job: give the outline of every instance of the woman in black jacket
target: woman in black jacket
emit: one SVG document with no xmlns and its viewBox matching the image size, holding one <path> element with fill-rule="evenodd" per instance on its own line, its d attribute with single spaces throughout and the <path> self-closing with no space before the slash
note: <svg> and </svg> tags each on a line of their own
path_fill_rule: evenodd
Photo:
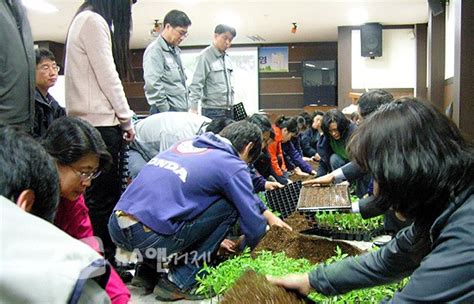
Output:
<svg viewBox="0 0 474 304">
<path fill-rule="evenodd" d="M 322 121 L 324 113 L 320 111 L 315 111 L 312 115 L 312 123 L 308 129 L 303 132 L 301 139 L 301 144 L 304 156 L 307 157 L 312 158 L 318 162 L 320 158 L 317 152 L 317 143 L 323 132 L 322 129 Z"/>
</svg>

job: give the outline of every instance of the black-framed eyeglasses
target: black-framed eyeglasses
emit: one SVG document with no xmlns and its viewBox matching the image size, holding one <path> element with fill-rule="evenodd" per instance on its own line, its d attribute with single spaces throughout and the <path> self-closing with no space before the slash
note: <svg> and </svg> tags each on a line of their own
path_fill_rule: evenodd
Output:
<svg viewBox="0 0 474 304">
<path fill-rule="evenodd" d="M 81 181 L 86 181 L 96 179 L 101 173 L 101 171 L 99 170 L 94 171 L 90 172 L 82 172 L 78 170 L 71 166 L 69 166 L 76 175 L 77 176 L 79 177 Z"/>
</svg>

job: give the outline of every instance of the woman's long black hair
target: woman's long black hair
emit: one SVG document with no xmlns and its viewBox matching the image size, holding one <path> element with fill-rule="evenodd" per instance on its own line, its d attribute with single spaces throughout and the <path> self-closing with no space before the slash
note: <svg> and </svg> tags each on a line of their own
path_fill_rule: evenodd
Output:
<svg viewBox="0 0 474 304">
<path fill-rule="evenodd" d="M 337 124 L 337 129 L 340 134 L 342 139 L 346 140 L 348 136 L 351 123 L 340 110 L 336 109 L 331 109 L 323 115 L 322 123 L 321 127 L 324 134 L 327 138 L 331 138 L 329 131 L 329 125 L 334 122 Z"/>
<path fill-rule="evenodd" d="M 352 137 L 348 146 L 349 157 L 353 160 L 363 169 L 370 173 L 379 185 L 380 192 L 378 196 L 379 204 L 387 208 L 389 207 L 407 217 L 412 218 L 427 232 L 435 220 L 446 208 L 449 202 L 474 181 L 474 149 L 472 144 L 464 139 L 456 125 L 432 106 L 420 102 L 414 98 L 402 98 L 383 106 L 360 125 Z"/>
<path fill-rule="evenodd" d="M 109 26 L 112 40 L 112 49 L 114 60 L 120 79 L 130 79 L 132 76 L 131 71 L 130 54 L 129 49 L 130 31 L 132 26 L 131 7 L 130 0 L 86 0 L 79 8 L 76 15 L 85 10 L 91 10 L 104 18 Z"/>
</svg>

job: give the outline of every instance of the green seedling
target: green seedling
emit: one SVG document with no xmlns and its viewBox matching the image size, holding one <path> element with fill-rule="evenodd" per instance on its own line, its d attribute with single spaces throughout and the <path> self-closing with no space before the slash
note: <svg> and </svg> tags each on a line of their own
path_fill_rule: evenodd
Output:
<svg viewBox="0 0 474 304">
<path fill-rule="evenodd" d="M 341 213 L 330 211 L 322 211 L 316 213 L 315 217 L 320 227 L 325 228 L 336 230 L 352 231 L 356 230 L 369 232 L 379 228 L 383 226 L 383 217 L 381 216 L 376 217 L 368 219 L 363 219 L 360 214 L 352 213 Z"/>
<path fill-rule="evenodd" d="M 283 252 L 277 253 L 272 253 L 268 251 L 259 252 L 253 259 L 248 248 L 243 253 L 220 264 L 215 267 L 211 267 L 206 264 L 197 277 L 199 285 L 197 292 L 201 294 L 222 294 L 231 287 L 234 283 L 248 268 L 265 275 L 281 276 L 292 273 L 306 273 L 312 270 L 315 266 L 305 259 L 293 259 L 286 256 Z M 370 288 L 371 289 L 357 290 L 342 295 L 329 297 L 313 292 L 308 297 L 318 303 L 372 303 L 379 302 L 385 298 L 390 297 L 407 283 L 408 279 L 404 279 L 399 283 Z M 347 254 L 343 253 L 339 246 L 337 247 L 334 256 L 325 261 L 325 265 L 339 261 L 347 257 Z"/>
</svg>

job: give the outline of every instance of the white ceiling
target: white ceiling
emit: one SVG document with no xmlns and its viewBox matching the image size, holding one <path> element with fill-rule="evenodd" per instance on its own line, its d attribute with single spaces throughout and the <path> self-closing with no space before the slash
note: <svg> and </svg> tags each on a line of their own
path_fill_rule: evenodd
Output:
<svg viewBox="0 0 474 304">
<path fill-rule="evenodd" d="M 210 42 L 215 25 L 219 23 L 233 23 L 237 30 L 237 36 L 234 40 L 233 44 L 255 44 L 248 36 L 258 35 L 266 40 L 260 43 L 283 43 L 337 41 L 337 26 L 359 25 L 365 22 L 379 22 L 385 25 L 425 23 L 428 21 L 428 7 L 427 0 L 272 0 L 177 0 L 173 1 L 159 0 L 139 0 L 133 7 L 133 32 L 131 40 L 131 48 L 145 48 L 153 38 L 150 34 L 155 19 L 162 20 L 167 12 L 172 9 L 177 9 L 185 11 L 192 21 L 192 25 L 189 29 L 189 35 L 182 44 L 183 46 L 206 45 Z M 28 15 L 35 40 L 49 40 L 64 43 L 68 26 L 82 0 L 49 0 L 48 2 L 55 5 L 60 11 L 48 14 L 28 9 Z M 290 32 L 293 22 L 297 22 L 298 28 L 296 34 Z M 236 19 L 235 23 L 230 20 Z"/>
</svg>

